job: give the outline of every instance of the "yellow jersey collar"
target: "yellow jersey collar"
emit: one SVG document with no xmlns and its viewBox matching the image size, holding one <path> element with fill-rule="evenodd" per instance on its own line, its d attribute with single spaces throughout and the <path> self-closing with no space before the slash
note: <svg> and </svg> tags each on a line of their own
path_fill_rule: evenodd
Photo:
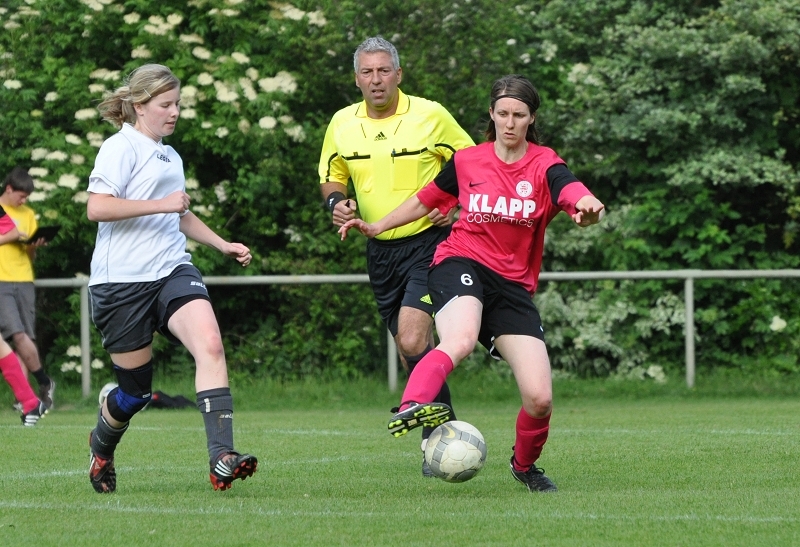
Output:
<svg viewBox="0 0 800 547">
<path fill-rule="evenodd" d="M 409 111 L 410 105 L 410 101 L 407 95 L 405 95 L 398 87 L 398 104 L 396 112 L 394 116 L 405 114 Z M 364 118 L 368 118 L 367 111 L 366 101 L 362 101 L 359 107 L 356 112 L 356 117 Z"/>
</svg>

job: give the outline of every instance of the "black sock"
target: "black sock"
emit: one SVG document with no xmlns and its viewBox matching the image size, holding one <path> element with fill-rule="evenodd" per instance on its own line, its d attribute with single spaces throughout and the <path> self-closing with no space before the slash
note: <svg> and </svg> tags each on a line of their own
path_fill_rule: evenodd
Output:
<svg viewBox="0 0 800 547">
<path fill-rule="evenodd" d="M 50 381 L 49 376 L 45 372 L 43 367 L 40 367 L 37 371 L 31 372 L 40 386 L 45 386 L 49 385 Z"/>
<path fill-rule="evenodd" d="M 123 435 L 127 429 L 129 424 L 127 423 L 121 428 L 117 429 L 109 425 L 105 418 L 102 415 L 102 408 L 98 417 L 97 425 L 93 432 L 90 443 L 92 452 L 104 459 L 109 459 L 113 457 L 115 450 Z"/>
<path fill-rule="evenodd" d="M 197 405 L 203 416 L 206 433 L 210 463 L 214 463 L 224 454 L 233 451 L 233 428 L 232 424 L 233 412 L 233 404 L 230 389 L 226 387 L 207 390 L 197 393 Z"/>
<path fill-rule="evenodd" d="M 449 387 L 446 381 L 433 402 L 437 402 L 447 404 L 452 409 L 453 407 Z M 409 375 L 414 368 L 423 358 L 426 354 L 430 352 L 432 349 L 429 344 L 423 352 L 415 356 L 404 356 L 409 370 Z M 422 431 L 422 439 L 424 440 L 429 438 L 434 428 L 427 426 L 423 426 Z M 454 410 L 451 415 L 452 420 L 456 419 Z"/>
</svg>

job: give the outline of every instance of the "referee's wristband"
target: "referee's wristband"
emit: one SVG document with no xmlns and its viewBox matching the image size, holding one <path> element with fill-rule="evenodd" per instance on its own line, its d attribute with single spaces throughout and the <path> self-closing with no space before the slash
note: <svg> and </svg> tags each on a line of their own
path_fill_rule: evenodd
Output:
<svg viewBox="0 0 800 547">
<path fill-rule="evenodd" d="M 326 200 L 326 205 L 330 212 L 334 212 L 333 211 L 337 203 L 346 199 L 346 196 L 341 192 L 336 191 L 329 194 Z"/>
</svg>

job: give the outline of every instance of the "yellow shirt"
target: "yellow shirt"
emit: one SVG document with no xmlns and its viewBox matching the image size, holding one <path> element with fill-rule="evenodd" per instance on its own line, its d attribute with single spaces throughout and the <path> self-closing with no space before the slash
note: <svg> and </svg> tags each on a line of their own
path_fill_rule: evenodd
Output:
<svg viewBox="0 0 800 547">
<path fill-rule="evenodd" d="M 0 282 L 33 282 L 34 278 L 33 266 L 27 251 L 27 245 L 15 241 L 0 245 Z M 16 208 L 5 204 L 3 208 L 16 225 L 19 231 L 25 234 L 30 235 L 34 233 L 38 227 L 34 212 L 31 208 L 25 205 Z"/>
<path fill-rule="evenodd" d="M 357 103 L 340 110 L 333 116 L 326 132 L 319 164 L 320 183 L 337 182 L 345 185 L 352 179 L 361 218 L 370 224 L 382 218 L 432 180 L 455 151 L 473 145 L 473 141 L 443 106 L 438 103 L 420 97 L 408 96 L 398 89 L 399 101 L 396 115 L 383 119 L 368 118 L 365 102 Z M 381 234 L 378 239 L 395 239 L 416 234 L 432 226 L 426 216 L 417 221 Z"/>
</svg>

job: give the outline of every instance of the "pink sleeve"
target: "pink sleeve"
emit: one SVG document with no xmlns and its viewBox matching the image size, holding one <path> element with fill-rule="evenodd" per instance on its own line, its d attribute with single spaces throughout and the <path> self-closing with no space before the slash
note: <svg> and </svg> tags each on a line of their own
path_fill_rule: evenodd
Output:
<svg viewBox="0 0 800 547">
<path fill-rule="evenodd" d="M 561 191 L 558 198 L 558 206 L 567 213 L 571 215 L 575 214 L 577 211 L 574 205 L 583 197 L 589 195 L 593 195 L 581 182 L 578 181 L 567 184 Z"/>
<path fill-rule="evenodd" d="M 421 203 L 427 207 L 432 208 L 438 208 L 441 214 L 445 215 L 454 207 L 459 203 L 457 197 L 440 189 L 436 183 L 432 181 L 425 186 L 416 194 Z"/>
<path fill-rule="evenodd" d="M 16 226 L 9 216 L 6 214 L 4 212 L 0 218 L 0 234 L 5 234 L 14 229 Z"/>
</svg>

